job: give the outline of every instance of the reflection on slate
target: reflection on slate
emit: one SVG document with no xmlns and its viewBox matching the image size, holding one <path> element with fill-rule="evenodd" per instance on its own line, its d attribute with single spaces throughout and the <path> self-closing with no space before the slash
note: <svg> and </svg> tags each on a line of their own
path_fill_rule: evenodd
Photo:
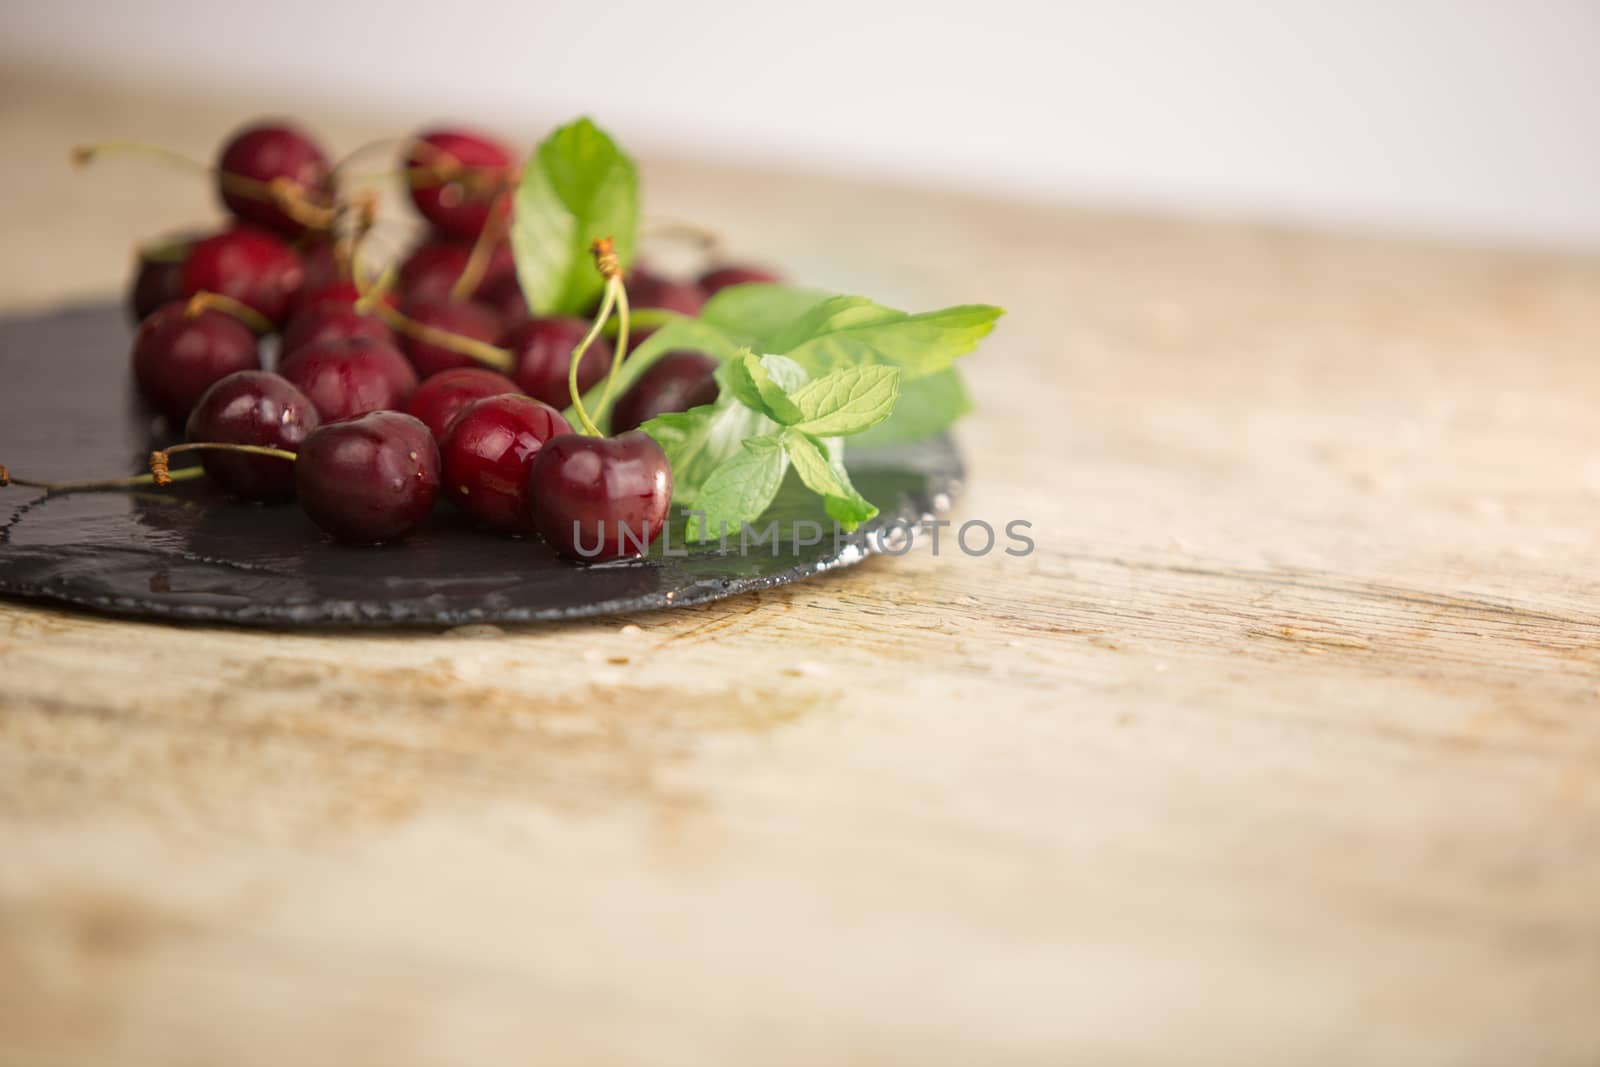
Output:
<svg viewBox="0 0 1600 1067">
<path fill-rule="evenodd" d="M 330 543 L 294 506 L 267 507 L 237 502 L 200 481 L 161 490 L 48 495 L 17 487 L 0 490 L 0 595 L 46 600 L 122 615 L 282 627 L 302 625 L 387 626 L 554 620 L 697 603 L 793 581 L 858 560 L 860 554 L 824 535 L 820 544 L 795 548 L 792 537 L 739 554 L 699 548 L 684 557 L 663 558 L 659 542 L 649 559 L 589 567 L 562 562 L 541 542 L 484 534 L 444 505 L 426 528 L 403 544 L 359 549 Z M 126 363 L 130 334 L 119 306 L 99 305 L 0 321 L 0 460 L 19 475 L 46 480 L 117 476 L 138 471 L 166 429 L 143 413 L 130 393 Z M 859 490 L 884 511 L 879 521 L 921 520 L 949 507 L 962 475 L 959 457 L 948 438 L 915 447 L 851 455 L 849 467 Z M 818 500 L 791 481 L 773 511 L 785 530 L 802 519 L 830 528 Z"/>
</svg>

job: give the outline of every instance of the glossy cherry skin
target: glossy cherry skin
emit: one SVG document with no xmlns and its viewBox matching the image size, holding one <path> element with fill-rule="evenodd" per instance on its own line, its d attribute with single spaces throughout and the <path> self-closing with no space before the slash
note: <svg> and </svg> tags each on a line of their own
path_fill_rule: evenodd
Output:
<svg viewBox="0 0 1600 1067">
<path fill-rule="evenodd" d="M 571 402 L 568 375 L 572 352 L 588 331 L 591 324 L 573 317 L 556 316 L 532 319 L 513 329 L 502 338 L 500 346 L 511 351 L 515 363 L 512 376 L 524 393 L 564 410 Z M 599 382 L 608 372 L 614 351 L 610 341 L 602 336 L 596 338 L 580 362 L 577 378 L 580 392 L 585 392 Z"/>
<path fill-rule="evenodd" d="M 298 452 L 307 435 L 321 423 L 312 401 L 280 375 L 254 370 L 233 373 L 212 385 L 200 399 L 188 419 L 186 434 L 187 440 L 263 446 Z M 295 464 L 282 459 L 206 449 L 198 454 L 208 476 L 223 488 L 246 499 L 274 502 L 292 498 L 295 491 Z"/>
<path fill-rule="evenodd" d="M 695 351 L 672 351 L 660 357 L 618 398 L 612 410 L 611 429 L 616 433 L 632 430 L 659 414 L 685 411 L 694 406 L 715 401 L 717 384 L 712 376 L 719 364 L 714 358 Z"/>
<path fill-rule="evenodd" d="M 191 315 L 184 300 L 165 304 L 142 322 L 133 340 L 132 363 L 134 377 L 141 394 L 175 425 L 182 425 L 198 400 L 214 383 L 236 371 L 258 369 L 261 365 L 255 334 L 235 317 L 210 309 Z"/>
<path fill-rule="evenodd" d="M 454 287 L 470 260 L 473 246 L 450 240 L 435 238 L 418 244 L 408 255 L 399 268 L 398 283 L 408 302 L 431 303 L 450 299 Z M 515 279 L 515 264 L 509 244 L 501 243 L 491 251 L 481 279 L 469 297 L 475 299 L 482 299 L 506 283 L 506 278 Z"/>
<path fill-rule="evenodd" d="M 343 542 L 370 544 L 399 540 L 414 531 L 431 514 L 440 486 L 439 452 L 431 434 L 418 420 L 400 412 L 380 411 L 342 422 L 322 425 L 307 436 L 294 463 L 296 491 L 303 509 L 321 529 Z"/>
<path fill-rule="evenodd" d="M 454 181 L 411 183 L 409 187 L 411 198 L 419 213 L 441 232 L 460 239 L 471 240 L 482 230 L 496 201 L 496 194 L 507 187 L 515 161 L 507 148 L 495 140 L 474 132 L 457 129 L 437 129 L 419 135 L 403 162 L 408 169 L 432 167 L 450 159 L 473 171 Z M 499 201 L 507 206 L 500 210 L 509 210 L 509 196 Z"/>
<path fill-rule="evenodd" d="M 410 365 L 395 347 L 383 342 L 360 337 L 339 341 L 326 341 L 309 344 L 291 353 L 280 362 L 278 372 L 311 399 L 324 423 L 343 421 L 381 410 L 402 411 L 417 387 L 417 379 Z"/>
<path fill-rule="evenodd" d="M 534 530 L 528 471 L 546 442 L 554 437 L 572 434 L 570 425 L 554 407 L 524 395 L 497 395 L 474 401 L 455 416 L 440 443 L 443 485 L 448 499 L 482 524 L 506 533 L 528 533 Z"/>
<path fill-rule="evenodd" d="M 662 531 L 670 508 L 672 482 L 669 461 L 660 446 L 646 433 L 635 431 L 608 438 L 568 435 L 547 440 L 528 472 L 536 528 L 561 555 L 576 561 L 599 562 L 641 555 Z"/>
<path fill-rule="evenodd" d="M 689 317 L 698 315 L 705 301 L 705 295 L 695 283 L 672 280 L 642 271 L 636 271 L 633 277 L 628 280 L 627 289 L 630 307 L 667 309 Z"/>
<path fill-rule="evenodd" d="M 219 293 L 239 301 L 254 309 L 276 325 L 281 325 L 287 318 L 302 281 L 302 270 L 298 257 L 281 239 L 264 229 L 242 225 L 195 243 L 183 265 L 182 279 L 185 296 L 204 291 Z"/>
<path fill-rule="evenodd" d="M 491 344 L 495 341 L 500 331 L 499 318 L 491 310 L 474 302 L 442 300 L 437 302 L 408 304 L 404 312 L 411 320 L 421 325 Z M 461 367 L 482 366 L 481 362 L 470 356 L 433 342 L 406 335 L 401 338 L 401 347 L 420 378 L 424 379 L 445 370 Z"/>
<path fill-rule="evenodd" d="M 331 169 L 327 157 L 308 134 L 288 124 L 262 123 L 249 126 L 235 133 L 225 145 L 218 161 L 218 191 L 226 207 L 235 217 L 294 238 L 305 231 L 305 226 L 285 213 L 273 198 L 253 195 L 230 185 L 226 176 L 234 175 L 264 184 L 282 180 L 292 184 L 300 196 L 319 206 L 328 206 L 333 200 Z"/>
<path fill-rule="evenodd" d="M 697 283 L 698 287 L 707 299 L 724 289 L 736 285 L 758 283 L 778 283 L 782 281 L 782 276 L 765 269 L 751 266 L 725 265 L 711 269 L 701 275 Z"/>
<path fill-rule="evenodd" d="M 362 337 L 392 345 L 396 343 L 392 330 L 380 319 L 373 314 L 356 310 L 353 303 L 321 301 L 306 304 L 290 318 L 282 334 L 279 352 L 285 357 L 310 344 L 328 341 L 339 341 Z"/>
<path fill-rule="evenodd" d="M 407 407 L 408 413 L 422 421 L 438 440 L 443 440 L 451 419 L 461 410 L 476 400 L 503 394 L 519 394 L 522 390 L 510 379 L 483 366 L 446 370 L 429 378 L 418 386 Z"/>
</svg>

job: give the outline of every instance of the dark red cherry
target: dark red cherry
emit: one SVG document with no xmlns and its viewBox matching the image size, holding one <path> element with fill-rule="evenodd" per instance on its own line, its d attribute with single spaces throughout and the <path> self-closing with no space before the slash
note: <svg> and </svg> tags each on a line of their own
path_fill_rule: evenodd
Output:
<svg viewBox="0 0 1600 1067">
<path fill-rule="evenodd" d="M 305 245 L 299 249 L 302 268 L 302 281 L 297 301 L 304 301 L 314 294 L 341 283 L 350 283 L 350 272 L 347 259 L 332 240 L 318 240 Z"/>
<path fill-rule="evenodd" d="M 439 454 L 433 436 L 418 420 L 400 412 L 380 411 L 342 422 L 323 425 L 310 433 L 301 446 L 294 467 L 296 489 L 302 508 L 320 528 L 341 541 L 370 544 L 397 540 L 413 532 L 431 514 L 440 486 Z"/>
<path fill-rule="evenodd" d="M 405 314 L 415 323 L 489 344 L 495 341 L 499 333 L 499 318 L 489 309 L 474 302 L 442 300 L 428 303 L 408 303 Z M 425 379 L 444 370 L 482 365 L 479 361 L 470 356 L 430 341 L 407 335 L 400 340 L 402 348 L 420 378 Z"/>
<path fill-rule="evenodd" d="M 302 269 L 297 256 L 283 241 L 266 230 L 241 225 L 197 242 L 184 263 L 182 275 L 184 294 L 189 295 L 202 291 L 219 293 L 239 301 L 254 309 L 276 325 L 281 325 L 286 319 L 302 280 Z"/>
<path fill-rule="evenodd" d="M 399 411 L 404 408 L 417 386 L 416 374 L 400 352 L 390 344 L 362 337 L 338 341 L 326 341 L 309 344 L 289 354 L 280 363 L 278 372 L 311 399 L 324 423 L 343 421 L 381 410 Z"/>
<path fill-rule="evenodd" d="M 483 367 L 447 369 L 419 384 L 407 407 L 408 413 L 422 421 L 439 441 L 443 439 L 451 419 L 473 401 L 492 396 L 521 393 L 519 387 L 509 378 Z"/>
<path fill-rule="evenodd" d="M 707 299 L 725 288 L 737 285 L 759 283 L 771 284 L 782 282 L 782 276 L 765 269 L 751 266 L 724 265 L 710 270 L 701 275 L 696 284 Z"/>
<path fill-rule="evenodd" d="M 572 317 L 556 316 L 532 319 L 513 329 L 502 338 L 501 346 L 510 351 L 515 362 L 512 377 L 528 395 L 564 410 L 571 402 L 568 375 L 572 352 L 590 329 L 590 323 Z M 596 338 L 581 360 L 577 377 L 580 392 L 588 391 L 608 373 L 613 353 L 611 342 L 602 336 Z"/>
<path fill-rule="evenodd" d="M 283 123 L 261 123 L 241 129 L 225 145 L 218 162 L 218 190 L 225 205 L 235 217 L 295 238 L 307 228 L 284 212 L 276 200 L 254 188 L 243 189 L 229 182 L 229 175 L 265 185 L 278 181 L 286 182 L 298 196 L 319 207 L 329 207 L 333 200 L 331 169 L 326 155 L 305 132 Z"/>
<path fill-rule="evenodd" d="M 444 239 L 435 238 L 418 244 L 409 254 L 399 268 L 398 283 L 408 302 L 427 303 L 448 300 L 457 281 L 467 266 L 472 253 L 472 245 Z M 474 299 L 482 299 L 497 288 L 506 284 L 506 278 L 515 279 L 515 264 L 509 244 L 501 243 L 494 247 L 485 266 L 482 278 L 469 296 Z"/>
<path fill-rule="evenodd" d="M 658 308 L 672 311 L 691 317 L 698 315 L 705 301 L 705 295 L 695 283 L 672 280 L 642 271 L 636 271 L 626 284 L 630 308 Z"/>
<path fill-rule="evenodd" d="M 557 551 L 573 561 L 598 562 L 641 555 L 659 534 L 666 521 L 671 498 L 671 473 L 668 458 L 653 438 L 638 430 L 614 437 L 601 438 L 571 434 L 547 440 L 528 473 L 536 528 Z"/>
<path fill-rule="evenodd" d="M 453 163 L 467 169 L 458 176 L 446 181 L 411 181 L 408 186 L 412 200 L 420 213 L 441 232 L 460 239 L 471 240 L 483 229 L 498 193 L 507 188 L 515 162 L 505 145 L 479 134 L 463 130 L 437 129 L 420 135 L 409 150 L 404 163 L 408 170 L 432 168 Z M 509 210 L 509 198 L 503 198 L 506 207 L 501 210 Z"/>
<path fill-rule="evenodd" d="M 352 302 L 321 301 L 308 303 L 290 318 L 283 332 L 280 344 L 280 354 L 285 357 L 310 344 L 327 341 L 342 341 L 357 337 L 364 337 L 391 345 L 396 344 L 393 332 L 381 319 L 370 313 L 358 311 Z"/>
<path fill-rule="evenodd" d="M 440 444 L 443 483 L 447 497 L 473 518 L 494 529 L 515 534 L 534 531 L 529 489 L 529 469 L 545 443 L 553 437 L 571 434 L 571 427 L 554 407 L 523 395 L 497 395 L 473 401 L 453 418 Z"/>
<path fill-rule="evenodd" d="M 496 312 L 504 329 L 508 331 L 528 321 L 532 315 L 517 275 L 514 269 L 505 273 L 492 282 L 487 281 L 479 287 L 479 301 Z"/>
<path fill-rule="evenodd" d="M 321 423 L 313 403 L 286 379 L 264 371 L 250 370 L 233 373 L 213 384 L 200 399 L 188 419 L 186 434 L 187 440 L 263 446 L 297 452 L 308 434 Z M 202 450 L 199 454 L 207 475 L 222 487 L 244 498 L 269 502 L 290 499 L 296 490 L 294 464 L 281 459 L 217 450 Z"/>
<path fill-rule="evenodd" d="M 134 322 L 142 321 L 163 304 L 180 299 L 184 295 L 182 277 L 183 263 L 199 235 L 185 235 L 139 250 L 134 276 L 129 288 L 128 303 Z"/>
<path fill-rule="evenodd" d="M 659 414 L 684 411 L 716 399 L 716 383 L 712 376 L 719 364 L 714 358 L 695 351 L 672 351 L 660 357 L 616 400 L 611 419 L 611 428 L 614 434 L 632 430 Z"/>
<path fill-rule="evenodd" d="M 181 425 L 202 395 L 217 381 L 237 371 L 261 367 L 255 334 L 237 318 L 214 309 L 192 313 L 184 300 L 165 304 L 142 322 L 136 333 L 132 350 L 132 367 L 136 383 L 144 398 L 176 425 Z"/>
</svg>

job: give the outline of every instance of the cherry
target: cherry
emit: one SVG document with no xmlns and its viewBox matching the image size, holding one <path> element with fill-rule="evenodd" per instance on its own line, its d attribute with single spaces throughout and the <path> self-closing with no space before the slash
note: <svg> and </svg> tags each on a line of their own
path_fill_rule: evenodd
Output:
<svg viewBox="0 0 1600 1067">
<path fill-rule="evenodd" d="M 324 424 L 353 419 L 374 411 L 402 409 L 418 386 L 416 376 L 410 365 L 393 345 L 363 336 L 342 340 L 311 343 L 289 354 L 280 363 L 278 372 L 312 400 Z"/>
<path fill-rule="evenodd" d="M 496 203 L 505 205 L 497 210 L 509 210 L 509 198 L 497 195 L 507 187 L 515 163 L 509 150 L 500 143 L 477 133 L 456 129 L 435 129 L 417 137 L 403 163 L 409 171 L 417 172 L 409 185 L 410 197 L 420 213 L 440 232 L 469 241 L 479 235 Z M 443 180 L 431 180 L 419 172 L 434 169 L 446 176 Z M 451 168 L 467 168 L 450 178 Z"/>
<path fill-rule="evenodd" d="M 249 370 L 232 373 L 213 384 L 200 399 L 188 419 L 186 433 L 187 440 L 270 447 L 297 453 L 307 435 L 321 423 L 313 403 L 286 379 L 264 371 Z M 207 475 L 223 487 L 248 500 L 282 501 L 294 496 L 295 478 L 293 465 L 276 458 L 207 449 L 199 454 Z"/>
<path fill-rule="evenodd" d="M 701 275 L 697 283 L 699 288 L 707 298 L 731 286 L 756 283 L 778 283 L 783 280 L 780 275 L 762 268 L 750 266 L 725 265 L 710 270 Z"/>
<path fill-rule="evenodd" d="M 202 395 L 218 380 L 240 370 L 258 369 L 261 365 L 255 334 L 234 316 L 184 301 L 167 303 L 143 321 L 136 333 L 132 350 L 132 369 L 139 390 L 152 405 L 175 424 L 182 424 Z"/>
<path fill-rule="evenodd" d="M 371 544 L 401 539 L 416 529 L 431 514 L 440 486 L 439 452 L 432 436 L 422 422 L 397 411 L 375 411 L 347 421 L 321 425 L 304 439 L 293 467 L 297 492 L 303 509 L 319 527 L 339 540 Z"/>
<path fill-rule="evenodd" d="M 412 303 L 407 306 L 405 314 L 414 323 L 489 344 L 495 341 L 500 331 L 499 318 L 489 309 L 473 302 L 441 300 L 424 303 Z M 417 337 L 408 335 L 402 338 L 401 345 L 420 378 L 425 379 L 444 370 L 455 368 L 480 366 L 480 362 L 469 355 Z"/>
<path fill-rule="evenodd" d="M 261 123 L 239 130 L 224 146 L 217 166 L 219 194 L 233 216 L 291 237 L 299 236 L 307 227 L 284 211 L 278 199 L 268 191 L 267 186 L 283 187 L 285 193 L 323 209 L 331 205 L 333 198 L 331 169 L 327 157 L 306 132 L 282 123 Z M 245 178 L 253 187 L 243 189 L 229 178 Z"/>
<path fill-rule="evenodd" d="M 399 269 L 399 286 L 410 302 L 429 303 L 451 299 L 457 282 L 467 267 L 472 254 L 472 245 L 447 240 L 433 239 L 418 244 L 409 254 Z M 484 299 L 498 287 L 506 284 L 506 278 L 515 279 L 515 264 L 509 244 L 499 243 L 492 251 L 482 277 L 468 297 Z"/>
<path fill-rule="evenodd" d="M 243 303 L 277 326 L 286 319 L 302 279 L 302 270 L 298 257 L 283 241 L 266 230 L 241 225 L 197 242 L 183 265 L 182 278 L 184 294 L 189 295 L 202 291 L 219 293 Z"/>
<path fill-rule="evenodd" d="M 719 364 L 714 358 L 696 351 L 672 351 L 660 357 L 616 400 L 611 419 L 611 430 L 616 433 L 632 430 L 659 414 L 681 411 L 715 401 L 718 389 L 713 374 Z"/>
<path fill-rule="evenodd" d="M 532 319 L 513 329 L 502 338 L 501 346 L 510 350 L 515 361 L 512 376 L 521 389 L 529 395 L 551 405 L 564 408 L 570 401 L 568 375 L 573 350 L 589 330 L 589 324 L 580 319 L 562 316 Z M 605 376 L 613 355 L 613 345 L 603 337 L 597 337 L 582 358 L 578 371 L 578 389 L 586 392 Z"/>
<path fill-rule="evenodd" d="M 128 293 L 128 304 L 135 322 L 141 321 L 164 304 L 184 297 L 182 278 L 183 263 L 197 236 L 184 236 L 139 250 L 136 270 Z"/>
<path fill-rule="evenodd" d="M 698 315 L 705 301 L 705 295 L 695 283 L 678 281 L 659 276 L 644 270 L 635 270 L 627 283 L 628 300 L 632 308 L 656 308 L 670 310 L 689 317 Z"/>
<path fill-rule="evenodd" d="M 308 300 L 311 295 L 339 284 L 349 282 L 350 271 L 347 257 L 341 251 L 337 243 L 331 240 L 318 240 L 302 247 L 299 253 L 302 266 L 302 280 L 297 302 Z"/>
<path fill-rule="evenodd" d="M 478 286 L 478 300 L 497 313 L 503 325 L 508 331 L 527 322 L 530 318 L 531 312 L 517 275 L 514 269 Z"/>
<path fill-rule="evenodd" d="M 529 469 L 528 485 L 537 529 L 558 552 L 575 561 L 598 562 L 641 555 L 656 538 L 665 524 L 671 498 L 671 473 L 668 458 L 654 439 L 639 430 L 608 438 L 569 434 L 548 439 Z"/>
<path fill-rule="evenodd" d="M 555 408 L 525 395 L 497 395 L 474 401 L 455 415 L 440 443 L 443 480 L 447 498 L 481 523 L 505 533 L 533 532 L 533 510 L 529 495 L 529 469 L 546 442 L 554 437 L 572 434 L 570 425 Z"/>
<path fill-rule="evenodd" d="M 487 397 L 521 392 L 514 381 L 498 373 L 483 367 L 464 367 L 443 371 L 430 377 L 417 388 L 407 407 L 408 413 L 422 421 L 438 440 L 443 440 L 450 421 L 457 413 L 474 401 Z"/>
<path fill-rule="evenodd" d="M 363 337 L 393 345 L 395 340 L 392 330 L 374 314 L 357 310 L 353 300 L 347 303 L 328 300 L 309 303 L 291 317 L 283 332 L 279 351 L 284 357 L 310 344 L 327 341 L 340 341 L 358 337 Z"/>
</svg>

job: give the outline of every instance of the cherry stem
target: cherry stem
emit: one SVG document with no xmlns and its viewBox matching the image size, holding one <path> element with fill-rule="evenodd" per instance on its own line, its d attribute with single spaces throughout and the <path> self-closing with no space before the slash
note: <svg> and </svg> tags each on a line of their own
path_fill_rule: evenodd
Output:
<svg viewBox="0 0 1600 1067">
<path fill-rule="evenodd" d="M 273 329 L 272 323 L 253 308 L 235 299 L 219 293 L 200 291 L 189 298 L 184 311 L 185 318 L 194 318 L 207 311 L 214 311 L 234 317 L 258 334 L 265 334 Z"/>
<path fill-rule="evenodd" d="M 627 331 L 627 304 L 620 263 L 611 237 L 602 237 L 594 240 L 591 246 L 597 269 L 606 280 L 602 301 L 592 325 L 573 351 L 569 364 L 568 382 L 573 411 L 585 433 L 591 436 L 605 436 L 584 406 L 577 378 L 583 356 L 603 330 L 614 308 L 620 305 L 618 345 L 614 351 L 612 367 L 597 410 L 603 415 L 613 378 L 622 355 L 626 351 Z"/>
<path fill-rule="evenodd" d="M 503 210 L 503 205 L 512 192 L 509 188 L 497 194 L 491 204 L 489 215 L 474 244 L 468 260 L 449 292 L 450 299 L 457 301 L 465 300 L 474 292 L 482 280 L 495 247 L 505 238 L 509 225 L 509 212 Z"/>
<path fill-rule="evenodd" d="M 193 477 L 189 470 L 203 470 L 203 468 L 194 468 L 173 472 L 169 470 L 170 456 L 191 451 L 229 451 L 282 459 L 292 462 L 298 458 L 295 452 L 273 447 L 216 442 L 188 442 L 152 452 L 149 458 L 150 478 L 157 487 L 166 485 L 182 476 Z"/>
<path fill-rule="evenodd" d="M 204 470 L 200 467 L 188 468 L 166 474 L 164 482 L 152 473 L 117 479 L 53 482 L 28 479 L 12 476 L 5 466 L 0 465 L 0 487 L 11 485 L 45 490 L 51 492 L 64 492 L 106 490 L 132 488 L 149 485 L 163 485 L 178 481 L 190 480 L 203 476 Z"/>
<path fill-rule="evenodd" d="M 287 177 L 281 177 L 265 182 L 242 175 L 221 171 L 210 165 L 162 146 L 130 141 L 109 141 L 73 147 L 69 157 L 73 166 L 81 169 L 97 158 L 109 155 L 140 155 L 154 158 L 173 166 L 217 177 L 227 191 L 250 199 L 272 202 L 295 221 L 308 228 L 322 230 L 331 229 L 341 215 L 341 208 L 316 204 L 306 197 L 300 184 Z"/>
<path fill-rule="evenodd" d="M 396 331 L 412 338 L 468 356 L 504 373 L 509 373 L 513 367 L 513 355 L 507 350 L 470 337 L 419 322 L 378 300 L 367 306 L 369 311 Z M 363 296 L 362 302 L 367 300 L 370 293 Z"/>
</svg>

